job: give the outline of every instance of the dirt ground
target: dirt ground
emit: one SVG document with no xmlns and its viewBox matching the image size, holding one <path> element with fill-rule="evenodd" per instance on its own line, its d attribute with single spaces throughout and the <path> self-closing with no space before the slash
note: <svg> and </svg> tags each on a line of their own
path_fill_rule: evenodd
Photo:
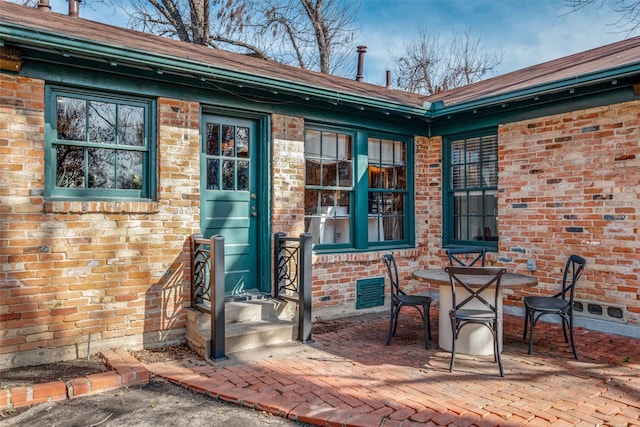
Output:
<svg viewBox="0 0 640 427">
<path fill-rule="evenodd" d="M 67 427 L 166 426 L 214 427 L 301 426 L 306 425 L 247 408 L 218 401 L 202 394 L 190 392 L 179 386 L 159 378 L 153 378 L 148 385 L 121 389 L 96 395 L 60 402 L 50 402 L 29 407 L 0 411 L 0 426 Z M 30 367 L 18 368 L 0 371 L 0 389 L 60 380 L 64 381 L 108 370 L 101 358 L 94 357 L 89 360 L 84 359 Z M 177 360 L 194 355 L 187 346 L 175 346 L 157 350 L 145 350 L 132 353 L 135 357 L 146 363 Z"/>
</svg>

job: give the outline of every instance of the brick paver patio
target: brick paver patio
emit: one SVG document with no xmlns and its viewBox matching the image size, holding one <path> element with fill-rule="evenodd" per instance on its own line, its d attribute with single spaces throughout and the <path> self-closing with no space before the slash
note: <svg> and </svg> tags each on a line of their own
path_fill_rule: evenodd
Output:
<svg viewBox="0 0 640 427">
<path fill-rule="evenodd" d="M 397 335 L 388 347 L 384 345 L 388 326 L 388 313 L 373 314 L 314 324 L 314 343 L 309 345 L 298 344 L 271 350 L 260 350 L 258 354 L 239 354 L 226 361 L 211 363 L 198 359 L 172 364 L 159 363 L 145 366 L 152 372 L 190 389 L 220 399 L 315 425 L 330 426 L 400 426 L 433 425 L 476 426 L 564 425 L 640 426 L 640 341 L 576 328 L 576 338 L 580 361 L 572 357 L 570 346 L 564 342 L 560 325 L 540 322 L 537 326 L 533 354 L 527 355 L 527 345 L 522 339 L 523 318 L 505 315 L 503 361 L 506 377 L 501 378 L 492 356 L 457 355 L 454 373 L 448 372 L 450 353 L 438 349 L 437 309 L 431 312 L 433 338 L 431 349 L 424 349 L 420 318 L 410 310 L 403 309 Z"/>
</svg>

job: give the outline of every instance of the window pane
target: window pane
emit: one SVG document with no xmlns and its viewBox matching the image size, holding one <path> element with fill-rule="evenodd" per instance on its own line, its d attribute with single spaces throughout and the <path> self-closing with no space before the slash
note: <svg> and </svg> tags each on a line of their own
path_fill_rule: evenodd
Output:
<svg viewBox="0 0 640 427">
<path fill-rule="evenodd" d="M 466 166 L 466 188 L 472 188 L 480 186 L 479 165 L 477 164 L 470 164 Z"/>
<path fill-rule="evenodd" d="M 305 156 L 312 157 L 320 157 L 321 153 L 320 152 L 320 144 L 321 132 L 314 130 L 305 130 Z"/>
<path fill-rule="evenodd" d="M 78 141 L 86 141 L 86 101 L 82 99 L 78 99 L 59 96 L 56 99 L 56 115 L 57 137 L 59 140 Z"/>
<path fill-rule="evenodd" d="M 320 213 L 319 196 L 320 192 L 317 190 L 305 190 L 305 215 L 315 215 Z"/>
<path fill-rule="evenodd" d="M 56 147 L 56 187 L 65 188 L 84 188 L 84 148 L 72 146 L 67 146 L 61 145 Z"/>
<path fill-rule="evenodd" d="M 219 138 L 219 127 L 217 124 L 207 123 L 206 128 L 206 155 L 212 155 L 216 156 L 220 155 Z"/>
<path fill-rule="evenodd" d="M 108 143 L 116 143 L 116 105 L 112 103 L 99 102 L 95 101 L 89 101 L 89 108 L 88 124 L 89 132 L 89 142 Z"/>
<path fill-rule="evenodd" d="M 465 215 L 468 213 L 467 208 L 467 201 L 466 192 L 461 192 L 463 193 L 455 193 L 454 196 L 454 215 Z"/>
<path fill-rule="evenodd" d="M 237 173 L 238 177 L 237 190 L 240 191 L 249 191 L 249 162 L 245 160 L 239 160 L 237 166 Z"/>
<path fill-rule="evenodd" d="M 233 190 L 235 189 L 234 185 L 235 181 L 235 169 L 234 171 L 235 162 L 230 160 L 223 160 L 222 167 L 222 190 Z"/>
<path fill-rule="evenodd" d="M 322 150 L 321 154 L 323 158 L 336 159 L 337 157 L 337 136 L 335 133 L 327 132 L 322 132 L 322 145 L 321 150 Z"/>
<path fill-rule="evenodd" d="M 480 138 L 474 138 L 466 141 L 466 163 L 480 163 Z"/>
<path fill-rule="evenodd" d="M 133 151 L 117 150 L 117 188 L 122 189 L 141 189 L 143 186 L 143 153 L 138 151 Z"/>
<path fill-rule="evenodd" d="M 320 162 L 316 159 L 307 159 L 305 163 L 306 168 L 306 175 L 305 179 L 306 185 L 310 185 L 317 186 L 321 185 L 321 176 L 320 171 L 321 167 Z"/>
<path fill-rule="evenodd" d="M 339 187 L 352 187 L 352 162 L 348 161 L 340 161 L 338 164 L 338 175 L 339 173 L 338 182 Z"/>
<path fill-rule="evenodd" d="M 234 126 L 222 126 L 222 155 L 228 157 L 233 157 L 235 149 L 234 130 Z"/>
<path fill-rule="evenodd" d="M 407 188 L 406 179 L 406 168 L 404 167 L 397 167 L 393 169 L 395 170 L 396 183 L 395 188 L 399 190 L 403 190 Z"/>
<path fill-rule="evenodd" d="M 484 198 L 481 192 L 473 192 L 469 193 L 468 202 L 468 214 L 473 215 L 480 215 L 484 212 L 483 204 Z"/>
<path fill-rule="evenodd" d="M 497 162 L 491 162 L 489 163 L 484 163 L 482 167 L 482 177 L 483 179 L 482 186 L 487 187 L 497 187 L 498 171 L 498 166 Z"/>
<path fill-rule="evenodd" d="M 89 172 L 88 177 L 88 188 L 112 189 L 115 188 L 115 150 L 107 149 L 102 149 L 90 148 L 87 150 L 88 156 L 88 168 Z"/>
<path fill-rule="evenodd" d="M 219 190 L 219 183 L 218 179 L 219 173 L 218 174 L 219 166 L 219 159 L 207 159 L 207 177 L 206 175 L 207 183 L 207 190 Z"/>
<path fill-rule="evenodd" d="M 498 203 L 498 199 L 497 192 L 493 191 L 493 192 L 486 191 L 484 195 L 484 215 L 497 215 Z"/>
<path fill-rule="evenodd" d="M 144 146 L 144 108 L 124 105 L 118 107 L 118 125 L 119 143 L 123 145 L 140 146 Z"/>
<path fill-rule="evenodd" d="M 347 160 L 351 160 L 352 158 L 351 151 L 352 149 L 351 136 L 342 134 L 337 135 L 337 155 L 338 159 Z"/>
<path fill-rule="evenodd" d="M 236 130 L 236 139 L 237 153 L 237 157 L 242 158 L 249 158 L 249 128 L 243 127 L 238 127 Z"/>
<path fill-rule="evenodd" d="M 322 177 L 321 186 L 330 186 L 332 187 L 337 186 L 337 171 L 336 162 L 327 161 L 323 161 L 322 168 Z"/>
<path fill-rule="evenodd" d="M 393 165 L 393 161 L 394 147 L 393 141 L 387 140 L 381 140 L 381 163 L 388 165 Z"/>
</svg>

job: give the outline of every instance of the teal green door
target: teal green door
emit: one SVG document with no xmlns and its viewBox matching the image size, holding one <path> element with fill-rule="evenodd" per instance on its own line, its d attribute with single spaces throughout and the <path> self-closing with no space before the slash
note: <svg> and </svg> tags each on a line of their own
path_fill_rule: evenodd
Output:
<svg viewBox="0 0 640 427">
<path fill-rule="evenodd" d="M 201 158 L 201 231 L 206 239 L 214 235 L 223 235 L 225 246 L 225 294 L 235 295 L 258 290 L 258 267 L 256 251 L 257 236 L 256 151 L 258 132 L 257 121 L 210 115 L 203 115 Z"/>
</svg>

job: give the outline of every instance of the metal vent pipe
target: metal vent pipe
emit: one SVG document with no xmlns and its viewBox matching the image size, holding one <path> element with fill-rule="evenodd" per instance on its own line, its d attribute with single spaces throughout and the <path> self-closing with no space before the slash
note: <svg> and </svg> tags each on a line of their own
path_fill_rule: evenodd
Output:
<svg viewBox="0 0 640 427">
<path fill-rule="evenodd" d="M 41 10 L 43 12 L 51 12 L 51 7 L 49 3 L 49 0 L 40 0 L 37 5 L 37 9 Z"/>
<path fill-rule="evenodd" d="M 363 77 L 364 55 L 366 53 L 367 47 L 365 46 L 357 46 L 358 59 L 357 70 L 356 81 L 362 81 Z"/>
<path fill-rule="evenodd" d="M 80 16 L 79 15 L 79 8 L 81 1 L 82 0 L 69 0 L 69 16 L 76 17 Z"/>
</svg>

